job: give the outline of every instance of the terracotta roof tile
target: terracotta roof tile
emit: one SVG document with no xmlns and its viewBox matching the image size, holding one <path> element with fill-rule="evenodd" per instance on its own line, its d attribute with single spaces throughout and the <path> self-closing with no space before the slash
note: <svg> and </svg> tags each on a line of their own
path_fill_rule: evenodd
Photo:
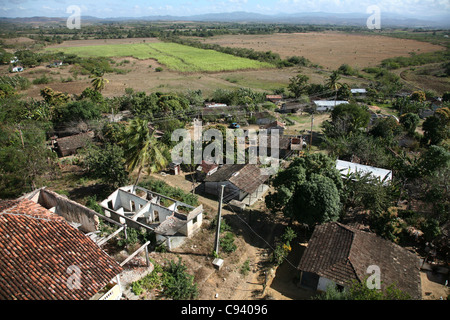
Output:
<svg viewBox="0 0 450 320">
<path fill-rule="evenodd" d="M 70 225 L 61 217 L 47 210 L 38 204 L 26 199 L 21 200 L 0 201 L 0 299 L 47 299 L 56 300 L 89 299 L 122 271 L 120 265 L 99 248 L 91 239 Z M 68 285 L 71 275 L 67 271 L 69 266 L 76 266 L 80 268 L 81 289 L 70 289 Z"/>
</svg>

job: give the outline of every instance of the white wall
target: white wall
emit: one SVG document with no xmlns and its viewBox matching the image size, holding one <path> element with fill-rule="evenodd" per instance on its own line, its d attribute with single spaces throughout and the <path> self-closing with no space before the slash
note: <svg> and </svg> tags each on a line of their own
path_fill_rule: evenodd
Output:
<svg viewBox="0 0 450 320">
<path fill-rule="evenodd" d="M 335 286 L 336 284 L 336 283 L 326 278 L 320 277 L 318 282 L 317 289 L 319 291 L 323 291 L 325 292 L 329 286 Z"/>
</svg>

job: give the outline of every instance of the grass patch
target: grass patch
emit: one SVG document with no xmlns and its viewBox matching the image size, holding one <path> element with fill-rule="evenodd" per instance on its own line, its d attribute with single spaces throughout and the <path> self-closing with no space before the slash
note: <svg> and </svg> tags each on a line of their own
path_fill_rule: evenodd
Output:
<svg viewBox="0 0 450 320">
<path fill-rule="evenodd" d="M 139 59 L 154 59 L 171 70 L 183 72 L 214 72 L 240 70 L 250 69 L 273 68 L 273 64 L 262 62 L 218 52 L 213 50 L 207 50 L 174 43 L 162 43 L 141 44 L 121 44 L 58 48 L 59 49 L 49 48 L 45 51 L 62 51 L 66 54 L 75 54 L 82 57 L 133 57 Z"/>
</svg>

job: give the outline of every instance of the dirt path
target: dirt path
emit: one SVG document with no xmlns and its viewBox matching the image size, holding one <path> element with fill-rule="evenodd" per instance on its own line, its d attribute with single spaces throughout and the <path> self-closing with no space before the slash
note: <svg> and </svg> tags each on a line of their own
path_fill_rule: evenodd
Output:
<svg viewBox="0 0 450 320">
<path fill-rule="evenodd" d="M 207 275 L 198 276 L 200 283 L 200 299 L 243 300 L 270 298 L 281 300 L 297 298 L 305 298 L 305 293 L 294 284 L 292 280 L 296 269 L 289 263 L 279 271 L 268 268 L 269 259 L 275 237 L 283 229 L 283 224 L 265 221 L 262 216 L 255 213 L 250 216 L 243 213 L 238 213 L 222 208 L 222 217 L 231 225 L 236 236 L 237 251 L 229 257 L 224 258 L 224 265 L 219 271 L 215 271 L 209 263 L 201 267 L 199 272 Z M 192 182 L 186 179 L 184 174 L 176 176 L 170 175 L 153 174 L 152 177 L 163 181 L 172 186 L 177 187 L 189 192 L 192 190 Z M 211 217 L 217 213 L 218 202 L 197 193 L 199 201 Z M 259 202 L 252 207 L 255 211 L 263 209 L 263 202 Z M 244 275 L 241 270 L 247 260 L 249 267 L 248 273 Z M 187 247 L 193 248 L 196 244 L 188 244 Z M 184 254 L 182 258 L 189 259 Z M 265 281 L 267 283 L 263 291 Z M 200 239 L 196 239 L 197 244 Z M 277 278 L 274 282 L 275 275 Z"/>
</svg>

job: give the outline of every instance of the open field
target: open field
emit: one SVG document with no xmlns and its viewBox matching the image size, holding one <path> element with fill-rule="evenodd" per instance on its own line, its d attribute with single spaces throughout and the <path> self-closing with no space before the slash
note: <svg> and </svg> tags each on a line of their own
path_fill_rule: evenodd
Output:
<svg viewBox="0 0 450 320">
<path fill-rule="evenodd" d="M 183 72 L 217 72 L 235 70 L 269 68 L 273 68 L 273 65 L 249 59 L 241 58 L 211 50 L 200 49 L 174 43 L 154 42 L 152 43 L 112 44 L 89 46 L 58 47 L 58 51 L 62 51 L 69 54 L 75 54 L 84 57 L 97 57 L 101 56 L 108 57 L 133 57 L 139 59 L 154 59 L 171 70 Z M 45 49 L 55 51 L 54 47 Z"/>
<path fill-rule="evenodd" d="M 361 68 L 378 65 L 384 59 L 399 56 L 408 56 L 409 52 L 414 52 L 419 53 L 436 51 L 445 49 L 444 47 L 429 43 L 405 39 L 397 39 L 385 36 L 373 35 L 365 35 L 331 32 L 325 33 L 298 33 L 282 34 L 260 35 L 230 35 L 216 36 L 208 38 L 194 38 L 205 43 L 218 44 L 225 47 L 251 48 L 257 51 L 271 51 L 278 54 L 283 58 L 294 56 L 303 56 L 313 62 L 331 70 L 337 69 L 341 64 L 348 64 L 355 68 Z"/>
</svg>

